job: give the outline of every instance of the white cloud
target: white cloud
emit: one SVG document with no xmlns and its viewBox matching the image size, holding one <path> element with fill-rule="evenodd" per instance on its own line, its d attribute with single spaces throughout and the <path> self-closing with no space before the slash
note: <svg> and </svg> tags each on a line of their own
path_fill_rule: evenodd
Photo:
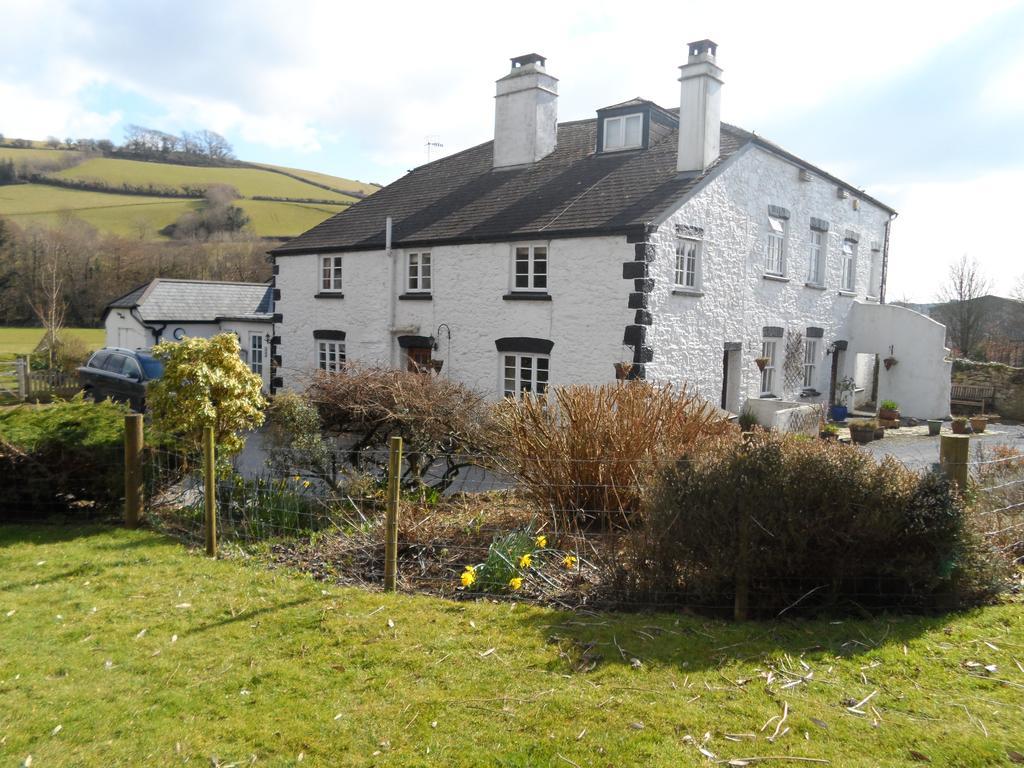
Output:
<svg viewBox="0 0 1024 768">
<path fill-rule="evenodd" d="M 901 212 L 892 229 L 887 295 L 891 302 L 905 297 L 919 301 L 933 301 L 947 276 L 949 265 L 965 254 L 976 259 L 992 282 L 993 292 L 999 295 L 1009 295 L 1015 283 L 1024 273 L 1024 242 L 1014 234 L 1014 223 L 1020 219 L 1019 205 L 1020 191 L 1024 186 L 1024 166 L 959 181 L 887 186 L 878 190 L 880 198 L 889 202 Z"/>
</svg>

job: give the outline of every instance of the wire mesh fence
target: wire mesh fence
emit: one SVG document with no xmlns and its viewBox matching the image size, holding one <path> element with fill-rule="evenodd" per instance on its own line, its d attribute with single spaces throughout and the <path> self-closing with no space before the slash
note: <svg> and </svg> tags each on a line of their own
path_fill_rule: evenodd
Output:
<svg viewBox="0 0 1024 768">
<path fill-rule="evenodd" d="M 396 500 L 400 509 L 395 526 L 398 588 L 447 596 L 534 600 L 569 607 L 618 605 L 636 608 L 676 606 L 731 610 L 730 596 L 687 593 L 685 589 L 629 591 L 630 566 L 636 564 L 640 518 L 635 514 L 661 464 L 654 461 L 618 466 L 613 458 L 535 457 L 529 478 L 516 471 L 502 455 L 459 455 L 423 467 L 416 456 L 403 458 Z M 213 511 L 218 539 L 230 551 L 257 551 L 274 565 L 292 567 L 336 583 L 381 587 L 387 579 L 388 450 L 340 451 L 329 472 L 270 466 L 257 473 L 239 473 L 222 459 L 215 474 Z M 206 499 L 202 454 L 168 438 L 152 440 L 145 453 L 146 515 L 150 523 L 198 546 L 206 536 Z M 970 507 L 985 536 L 1011 557 L 1024 558 L 1024 454 L 1010 446 L 986 446 L 976 449 L 967 462 Z M 802 573 L 767 577 L 752 574 L 743 587 L 754 595 L 775 592 L 802 595 L 807 604 L 840 588 L 845 599 L 899 607 L 904 596 L 891 575 L 858 576 L 837 585 L 833 574 Z M 932 472 L 933 462 L 913 469 Z"/>
</svg>

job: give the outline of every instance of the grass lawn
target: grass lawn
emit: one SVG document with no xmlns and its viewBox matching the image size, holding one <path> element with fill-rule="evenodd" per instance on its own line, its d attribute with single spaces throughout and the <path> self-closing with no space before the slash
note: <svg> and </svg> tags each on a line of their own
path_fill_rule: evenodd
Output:
<svg viewBox="0 0 1024 768">
<path fill-rule="evenodd" d="M 356 201 L 353 197 L 310 185 L 285 175 L 255 168 L 231 168 L 179 165 L 110 158 L 92 158 L 74 167 L 50 174 L 55 177 L 73 179 L 100 179 L 112 185 L 127 183 L 138 185 L 154 184 L 178 188 L 214 183 L 233 185 L 242 196 L 267 196 L 306 199 L 333 199 L 350 203 Z"/>
<path fill-rule="evenodd" d="M 99 230 L 133 238 L 159 239 L 158 232 L 188 211 L 200 208 L 202 201 L 113 194 L 60 188 L 43 185 L 24 184 L 0 187 L 0 215 L 8 216 L 19 225 L 26 226 L 35 223 L 53 227 L 68 213 L 87 222 Z M 346 209 L 347 205 L 312 204 L 246 200 L 240 200 L 236 203 L 248 213 L 257 236 L 288 237 L 297 235 L 337 213 Z M 267 172 L 267 175 L 287 180 L 284 176 Z"/>
<path fill-rule="evenodd" d="M 867 621 L 732 624 L 682 615 L 571 614 L 507 603 L 465 602 L 328 587 L 304 577 L 235 561 L 210 561 L 155 533 L 87 527 L 0 526 L 0 764 L 15 765 L 31 754 L 33 765 L 293 765 L 670 766 L 710 764 L 699 748 L 724 758 L 798 756 L 842 766 L 956 765 L 1008 765 L 1010 750 L 1024 751 L 1024 618 L 1019 606 L 1002 606 L 944 618 L 883 618 Z M 855 714 L 846 707 L 867 699 Z"/>
<path fill-rule="evenodd" d="M 11 359 L 14 355 L 31 353 L 43 337 L 44 329 L 36 328 L 0 327 L 0 359 Z M 68 328 L 64 332 L 82 339 L 88 345 L 91 350 L 101 348 L 105 343 L 105 330 L 90 328 Z"/>
</svg>

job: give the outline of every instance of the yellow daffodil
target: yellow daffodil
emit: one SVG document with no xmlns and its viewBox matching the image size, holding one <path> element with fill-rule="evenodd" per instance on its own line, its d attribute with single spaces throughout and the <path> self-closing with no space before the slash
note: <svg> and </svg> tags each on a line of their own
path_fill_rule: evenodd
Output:
<svg viewBox="0 0 1024 768">
<path fill-rule="evenodd" d="M 547 540 L 545 535 L 538 535 L 535 540 L 536 546 L 539 548 L 545 548 L 547 545 Z"/>
<path fill-rule="evenodd" d="M 311 482 L 307 480 L 303 482 L 303 486 L 304 488 L 308 488 L 311 486 Z"/>
<path fill-rule="evenodd" d="M 520 557 L 519 562 L 520 568 L 529 568 L 532 562 L 532 556 L 529 554 L 525 554 Z"/>
<path fill-rule="evenodd" d="M 461 574 L 460 579 L 462 586 L 468 588 L 476 581 L 475 568 L 472 566 L 466 566 L 465 571 Z"/>
<path fill-rule="evenodd" d="M 518 591 L 522 586 L 523 579 L 520 577 L 514 577 L 509 581 L 509 585 L 513 591 Z"/>
<path fill-rule="evenodd" d="M 563 566 L 567 569 L 571 570 L 576 566 L 577 560 L 576 556 L 570 555 L 566 555 L 562 561 Z"/>
<path fill-rule="evenodd" d="M 300 475 L 295 475 L 293 478 L 294 482 L 298 483 L 301 479 Z"/>
</svg>

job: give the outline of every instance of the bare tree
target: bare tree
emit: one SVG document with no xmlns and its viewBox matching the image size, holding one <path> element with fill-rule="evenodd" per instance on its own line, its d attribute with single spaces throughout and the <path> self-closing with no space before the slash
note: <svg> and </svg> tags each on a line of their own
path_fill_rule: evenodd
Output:
<svg viewBox="0 0 1024 768">
<path fill-rule="evenodd" d="M 35 294 L 30 300 L 32 309 L 43 326 L 45 344 L 47 351 L 47 368 L 53 369 L 57 350 L 59 333 L 63 327 L 67 308 L 64 296 L 60 260 L 60 246 L 51 239 L 47 249 L 46 260 L 40 271 Z"/>
<path fill-rule="evenodd" d="M 990 291 L 990 281 L 982 272 L 978 262 L 965 255 L 950 266 L 947 281 L 940 290 L 940 300 L 946 305 L 940 309 L 941 318 L 947 326 L 949 337 L 959 356 L 969 356 L 982 340 L 988 318 L 988 308 L 982 300 Z"/>
</svg>

